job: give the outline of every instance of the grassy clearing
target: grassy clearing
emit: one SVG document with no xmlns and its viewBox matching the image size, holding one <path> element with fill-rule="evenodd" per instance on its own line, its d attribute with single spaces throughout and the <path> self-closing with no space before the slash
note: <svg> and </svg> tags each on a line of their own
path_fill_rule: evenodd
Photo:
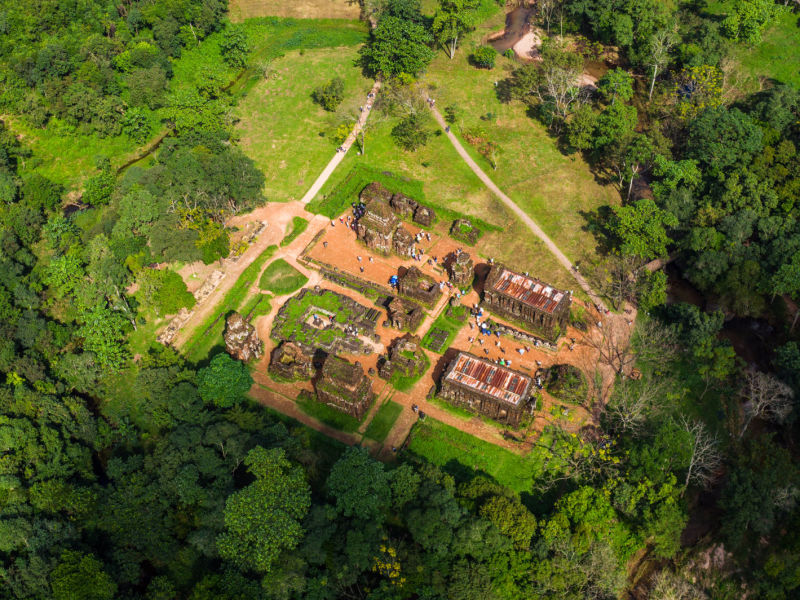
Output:
<svg viewBox="0 0 800 600">
<path fill-rule="evenodd" d="M 307 229 L 309 222 L 305 218 L 295 216 L 297 217 L 293 217 L 292 221 L 287 228 L 287 234 L 281 242 L 279 246 L 283 247 L 287 246 L 303 233 Z"/>
<path fill-rule="evenodd" d="M 395 402 L 387 401 L 378 410 L 365 432 L 365 437 L 382 443 L 385 439 L 392 428 L 395 422 L 402 412 L 403 407 Z"/>
<path fill-rule="evenodd" d="M 340 296 L 326 290 L 322 295 L 310 294 L 305 294 L 303 298 L 294 297 L 288 300 L 286 307 L 287 318 L 283 326 L 271 333 L 275 341 L 293 339 L 312 346 L 316 346 L 330 343 L 335 339 L 345 334 L 339 329 L 316 329 L 308 327 L 303 327 L 303 322 L 315 308 L 321 318 L 328 318 L 328 315 L 335 315 L 335 320 L 341 323 L 346 323 L 350 317 L 350 313 L 342 307 Z"/>
<path fill-rule="evenodd" d="M 437 353 L 442 354 L 449 348 L 459 331 L 466 325 L 467 321 L 466 317 L 460 320 L 455 315 L 465 316 L 467 312 L 466 307 L 461 306 L 456 308 L 447 308 L 439 315 L 423 338 L 421 345 L 430 350 Z M 440 331 L 446 333 L 448 337 L 444 338 L 436 333 Z"/>
<path fill-rule="evenodd" d="M 213 347 L 220 343 L 221 337 L 225 324 L 225 317 L 229 312 L 239 310 L 267 260 L 277 251 L 277 246 L 269 246 L 244 270 L 237 281 L 217 305 L 213 313 L 200 325 L 195 329 L 183 348 L 184 354 L 189 361 L 196 363 L 207 358 Z"/>
<path fill-rule="evenodd" d="M 336 144 L 326 135 L 349 116 L 355 117 L 371 85 L 354 65 L 357 54 L 356 47 L 341 47 L 304 52 L 293 52 L 273 62 L 274 76 L 268 80 L 262 78 L 238 104 L 237 113 L 241 120 L 235 129 L 244 152 L 253 159 L 266 178 L 264 193 L 272 201 L 283 201 L 301 198 L 334 154 Z M 327 112 L 311 100 L 313 89 L 330 80 L 335 74 L 345 80 L 345 98 L 336 114 Z"/>
<path fill-rule="evenodd" d="M 296 404 L 303 412 L 325 424 L 348 433 L 353 433 L 357 431 L 363 421 L 346 414 L 335 408 L 323 403 L 317 401 L 313 395 L 306 393 L 301 393 L 296 400 Z"/>
<path fill-rule="evenodd" d="M 263 290 L 272 292 L 278 296 L 289 294 L 294 292 L 303 287 L 308 281 L 308 279 L 283 259 L 277 259 L 268 265 L 262 274 L 259 283 L 259 287 Z"/>
<path fill-rule="evenodd" d="M 230 0 L 229 5 L 229 14 L 231 21 L 236 23 L 256 17 L 274 16 L 304 19 L 358 19 L 360 14 L 359 3 L 348 0 L 293 0 L 289 3 L 285 0 Z"/>
<path fill-rule="evenodd" d="M 754 93 L 763 87 L 759 80 L 766 78 L 800 87 L 800 24 L 800 15 L 780 5 L 778 15 L 774 23 L 764 31 L 761 43 L 751 46 L 744 43 L 736 43 L 729 49 L 729 56 L 735 61 L 740 77 L 737 85 L 743 93 Z M 715 15 L 725 15 L 735 3 L 728 0 L 708 2 L 707 11 Z"/>
<path fill-rule="evenodd" d="M 427 71 L 424 81 L 434 88 L 432 93 L 440 110 L 453 103 L 458 107 L 458 118 L 452 130 L 463 140 L 462 131 L 478 128 L 502 149 L 496 159 L 497 169 L 493 170 L 487 161 L 465 142 L 465 146 L 484 171 L 545 230 L 567 255 L 575 260 L 592 256 L 596 253 L 594 237 L 584 230 L 587 223 L 584 215 L 603 205 L 619 203 L 619 194 L 615 187 L 598 183 L 587 165 L 578 155 L 564 156 L 544 127 L 526 115 L 525 106 L 518 102 L 503 105 L 496 96 L 495 82 L 507 77 L 517 63 L 499 56 L 494 70 L 476 69 L 468 64 L 467 56 L 484 35 L 503 29 L 504 16 L 498 12 L 465 40 L 453 61 L 440 51 Z M 497 211 L 491 204 L 474 197 L 465 197 L 463 203 L 465 212 L 491 214 Z M 552 258 L 547 256 L 541 265 L 537 264 L 529 271 L 544 278 L 561 269 Z M 512 255 L 525 256 L 524 251 L 535 252 L 538 258 L 547 254 L 540 242 L 526 248 L 520 242 Z M 502 245 L 525 236 L 509 235 L 510 230 L 499 240 L 489 240 L 488 244 L 499 253 Z"/>
<path fill-rule="evenodd" d="M 486 473 L 502 484 L 518 492 L 530 491 L 535 480 L 544 472 L 545 458 L 544 454 L 534 450 L 526 456 L 522 456 L 479 439 L 452 427 L 428 417 L 425 421 L 416 423 L 411 432 L 408 451 L 430 462 L 440 466 L 459 480 L 467 479 L 480 472 Z"/>
</svg>

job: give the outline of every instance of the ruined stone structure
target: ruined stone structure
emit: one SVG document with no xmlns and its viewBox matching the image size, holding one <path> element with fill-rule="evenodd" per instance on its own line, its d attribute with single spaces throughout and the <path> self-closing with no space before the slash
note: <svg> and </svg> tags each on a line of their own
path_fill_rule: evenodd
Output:
<svg viewBox="0 0 800 600">
<path fill-rule="evenodd" d="M 531 410 L 530 403 L 533 387 L 532 378 L 522 373 L 465 352 L 459 352 L 453 361 L 449 364 L 441 378 L 439 396 L 455 406 L 486 416 L 513 427 L 517 427 L 523 415 Z"/>
<path fill-rule="evenodd" d="M 374 182 L 365 187 L 360 194 L 360 200 L 365 206 L 364 211 L 358 220 L 356 226 L 357 237 L 369 248 L 385 254 L 393 250 L 402 256 L 410 256 L 414 243 L 413 236 L 406 230 L 400 226 L 400 220 L 411 220 L 426 227 L 432 225 L 435 219 L 435 214 L 433 210 L 400 193 L 393 194 L 380 183 Z"/>
<path fill-rule="evenodd" d="M 387 313 L 390 326 L 397 329 L 413 331 L 417 329 L 424 317 L 424 311 L 420 306 L 412 302 L 395 297 L 389 303 L 387 307 Z"/>
<path fill-rule="evenodd" d="M 435 215 L 434 211 L 430 208 L 422 205 L 418 205 L 414 211 L 413 221 L 423 226 L 428 227 L 432 225 L 435 219 Z"/>
<path fill-rule="evenodd" d="M 374 350 L 375 329 L 381 314 L 379 310 L 365 306 L 342 294 L 315 286 L 314 289 L 305 288 L 283 305 L 274 318 L 271 337 L 278 341 L 298 342 L 334 354 L 372 354 Z"/>
<path fill-rule="evenodd" d="M 413 236 L 401 225 L 395 230 L 393 238 L 393 249 L 396 254 L 406 257 L 411 256 L 414 246 L 415 241 Z"/>
<path fill-rule="evenodd" d="M 487 309 L 500 316 L 508 318 L 525 325 L 533 331 L 550 340 L 555 340 L 566 329 L 572 299 L 570 293 L 558 290 L 534 278 L 514 272 L 500 264 L 494 264 L 487 275 L 484 287 L 483 302 Z"/>
<path fill-rule="evenodd" d="M 468 286 L 472 283 L 474 276 L 474 262 L 468 253 L 463 252 L 456 252 L 449 256 L 445 264 L 451 282 L 458 287 Z"/>
<path fill-rule="evenodd" d="M 364 214 L 358 219 L 356 227 L 357 237 L 370 249 L 386 254 L 391 253 L 394 233 L 399 224 L 399 220 L 385 201 L 375 198 L 366 205 Z"/>
<path fill-rule="evenodd" d="M 390 348 L 387 356 L 382 359 L 379 365 L 379 376 L 388 380 L 396 373 L 405 377 L 421 376 L 427 368 L 429 363 L 420 346 L 421 341 L 418 336 L 407 334 L 406 336 L 396 339 Z"/>
<path fill-rule="evenodd" d="M 398 289 L 399 293 L 412 299 L 420 302 L 428 306 L 434 306 L 441 295 L 438 283 L 430 276 L 424 273 L 415 266 L 411 266 L 399 280 L 398 285 Z"/>
<path fill-rule="evenodd" d="M 359 362 L 352 363 L 330 354 L 323 364 L 320 375 L 315 384 L 315 390 L 319 401 L 334 407 L 358 419 L 362 418 L 366 413 L 374 400 L 371 381 L 366 375 Z"/>
<path fill-rule="evenodd" d="M 246 362 L 260 357 L 263 349 L 263 344 L 258 337 L 254 326 L 249 323 L 238 313 L 233 312 L 226 320 L 226 326 L 224 334 L 224 339 L 226 346 L 226 350 L 233 358 Z"/>
<path fill-rule="evenodd" d="M 268 368 L 269 372 L 282 378 L 292 380 L 298 380 L 311 379 L 315 373 L 313 362 L 313 350 L 301 344 L 292 342 L 284 342 L 274 349 L 271 355 L 269 367 Z"/>
<path fill-rule="evenodd" d="M 481 230 L 473 225 L 471 221 L 467 219 L 456 219 L 453 223 L 450 229 L 450 236 L 471 246 L 475 245 L 481 236 Z"/>
</svg>

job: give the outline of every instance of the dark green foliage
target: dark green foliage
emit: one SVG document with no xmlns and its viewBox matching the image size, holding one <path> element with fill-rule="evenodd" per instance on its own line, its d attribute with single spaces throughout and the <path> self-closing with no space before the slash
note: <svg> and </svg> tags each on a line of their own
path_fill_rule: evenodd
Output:
<svg viewBox="0 0 800 600">
<path fill-rule="evenodd" d="M 375 29 L 371 31 L 370 40 L 361 51 L 363 65 L 368 73 L 373 75 L 382 74 L 387 77 L 396 76 L 403 74 L 413 76 L 424 70 L 433 58 L 434 53 L 430 46 L 433 42 L 433 36 L 423 25 L 400 17 L 390 15 L 381 19 Z"/>
<path fill-rule="evenodd" d="M 471 59 L 474 65 L 481 68 L 490 69 L 494 68 L 497 55 L 497 51 L 491 46 L 483 45 L 477 47 L 470 56 Z"/>
<path fill-rule="evenodd" d="M 344 96 L 344 80 L 339 77 L 334 77 L 333 79 L 315 89 L 312 93 L 312 99 L 327 111 L 334 111 L 342 101 Z"/>
<path fill-rule="evenodd" d="M 229 25 L 224 32 L 223 37 L 220 43 L 220 48 L 223 59 L 229 65 L 236 68 L 241 68 L 245 66 L 250 49 L 246 34 L 242 28 L 235 26 Z"/>
<path fill-rule="evenodd" d="M 414 114 L 403 118 L 398 124 L 394 126 L 391 132 L 392 137 L 396 144 L 406 151 L 414 151 L 426 145 L 434 131 L 428 127 L 428 120 L 422 115 L 418 114 Z"/>
<path fill-rule="evenodd" d="M 229 407 L 241 402 L 253 383 L 252 377 L 244 364 L 239 361 L 232 359 L 227 353 L 220 353 L 211 360 L 209 366 L 198 371 L 198 388 L 200 395 L 205 402 L 214 404 L 221 407 Z"/>
</svg>

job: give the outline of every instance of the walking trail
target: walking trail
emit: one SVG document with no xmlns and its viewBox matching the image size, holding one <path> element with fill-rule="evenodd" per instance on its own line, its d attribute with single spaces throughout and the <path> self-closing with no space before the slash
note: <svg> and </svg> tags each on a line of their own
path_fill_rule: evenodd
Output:
<svg viewBox="0 0 800 600">
<path fill-rule="evenodd" d="M 366 123 L 373 106 L 375 97 L 381 86 L 381 82 L 379 80 L 374 83 L 366 103 L 362 110 L 359 118 L 350 134 L 342 145 L 343 151 L 337 151 L 335 155 L 331 160 L 317 179 L 301 200 L 301 204 L 307 204 L 314 199 L 322 187 L 344 158 L 349 149 L 355 142 L 358 135 Z"/>
<path fill-rule="evenodd" d="M 458 153 L 489 190 L 493 192 L 537 237 L 541 239 L 549 250 L 556 258 L 572 275 L 580 286 L 587 294 L 593 303 L 602 313 L 606 312 L 605 305 L 588 283 L 584 277 L 573 268 L 573 264 L 533 219 L 496 185 L 478 165 L 467 152 L 456 136 L 451 132 L 443 117 L 435 107 L 431 106 L 431 112 L 439 124 L 445 131 L 450 141 Z"/>
</svg>

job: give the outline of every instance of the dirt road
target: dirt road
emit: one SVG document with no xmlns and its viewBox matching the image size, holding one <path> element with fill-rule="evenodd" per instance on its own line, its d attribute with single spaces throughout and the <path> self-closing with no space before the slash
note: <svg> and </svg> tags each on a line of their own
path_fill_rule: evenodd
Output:
<svg viewBox="0 0 800 600">
<path fill-rule="evenodd" d="M 306 204 L 313 200 L 328 179 L 342 161 L 352 145 L 356 142 L 357 136 L 366 122 L 372 109 L 376 95 L 381 86 L 381 81 L 376 81 L 373 86 L 365 104 L 358 120 L 352 131 L 342 146 L 343 150 L 337 152 L 311 187 L 301 200 L 301 204 Z"/>
<path fill-rule="evenodd" d="M 452 144 L 458 153 L 471 169 L 481 180 L 487 188 L 495 194 L 538 238 L 542 240 L 547 248 L 572 275 L 580 286 L 587 294 L 592 301 L 602 312 L 606 311 L 605 305 L 600 298 L 594 291 L 582 275 L 573 269 L 573 264 L 533 219 L 496 185 L 471 157 L 455 135 L 449 130 L 449 126 L 435 107 L 431 107 L 431 112 L 439 124 L 445 131 Z"/>
</svg>

